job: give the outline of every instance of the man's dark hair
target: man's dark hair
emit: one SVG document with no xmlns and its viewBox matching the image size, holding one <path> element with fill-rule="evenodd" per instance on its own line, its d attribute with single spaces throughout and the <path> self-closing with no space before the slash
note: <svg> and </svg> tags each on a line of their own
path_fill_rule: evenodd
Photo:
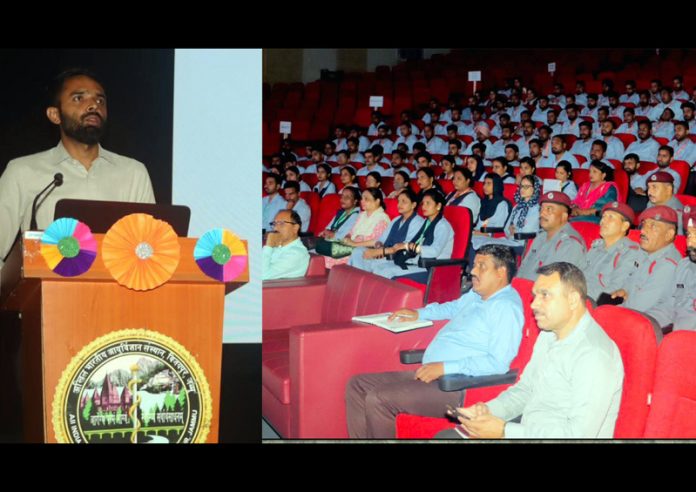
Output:
<svg viewBox="0 0 696 492">
<path fill-rule="evenodd" d="M 564 287 L 569 288 L 579 293 L 583 302 L 587 299 L 587 289 L 586 280 L 581 270 L 573 264 L 566 262 L 556 262 L 541 267 L 536 270 L 537 275 L 551 276 L 555 273 L 559 274 L 561 282 Z"/>
<path fill-rule="evenodd" d="M 384 152 L 384 148 L 381 144 L 376 144 L 371 147 L 370 148 L 372 152 L 375 157 L 382 156 L 383 156 Z"/>
<path fill-rule="evenodd" d="M 295 181 L 290 181 L 286 182 L 283 188 L 284 190 L 292 188 L 293 189 L 297 192 L 299 193 L 300 189 L 300 187 L 299 182 Z"/>
<path fill-rule="evenodd" d="M 519 147 L 515 144 L 508 144 L 504 147 L 506 151 L 509 148 L 513 150 L 513 152 L 518 153 L 519 151 Z"/>
<path fill-rule="evenodd" d="M 485 144 L 478 142 L 472 146 L 472 151 L 476 149 L 482 150 L 480 151 L 483 153 L 485 153 L 486 149 L 487 148 Z"/>
<path fill-rule="evenodd" d="M 667 145 L 663 145 L 659 147 L 658 152 L 661 150 L 663 150 L 669 153 L 670 157 L 673 157 L 674 155 L 674 150 L 671 146 Z"/>
<path fill-rule="evenodd" d="M 592 125 L 590 122 L 586 121 L 583 121 L 579 123 L 579 127 L 588 127 L 586 128 L 592 129 Z"/>
<path fill-rule="evenodd" d="M 101 80 L 96 74 L 89 70 L 84 68 L 71 68 L 60 73 L 53 79 L 49 87 L 48 94 L 48 106 L 60 107 L 60 96 L 66 81 L 73 78 L 82 76 L 90 78 L 96 82 L 104 88 L 104 85 Z"/>
<path fill-rule="evenodd" d="M 420 158 L 422 157 L 426 159 L 429 164 L 432 160 L 432 155 L 428 152 L 424 150 L 418 154 L 418 158 Z M 415 143 L 414 146 L 415 148 Z"/>
<path fill-rule="evenodd" d="M 496 268 L 504 267 L 506 271 L 508 283 L 512 281 L 517 272 L 517 265 L 516 256 L 510 247 L 498 244 L 487 244 L 480 247 L 476 252 L 477 255 L 491 256 L 494 264 Z"/>
<path fill-rule="evenodd" d="M 296 223 L 298 226 L 298 232 L 301 231 L 302 227 L 302 221 L 300 216 L 296 211 L 291 209 L 292 210 L 289 210 L 291 218 L 291 221 Z"/>
<path fill-rule="evenodd" d="M 446 130 L 448 132 L 453 131 L 458 133 L 458 126 L 454 124 L 449 124 L 451 125 L 447 125 Z"/>
<path fill-rule="evenodd" d="M 427 148 L 425 144 L 422 142 L 415 142 L 412 147 L 413 153 L 421 153 L 425 152 L 426 148 Z"/>
<path fill-rule="evenodd" d="M 597 139 L 593 141 L 591 145 L 593 146 L 596 145 L 600 147 L 601 148 L 603 153 L 606 153 L 607 149 L 607 143 L 603 140 Z"/>
<path fill-rule="evenodd" d="M 449 140 L 448 141 L 448 146 L 453 144 L 457 146 L 458 150 L 462 148 L 462 144 L 460 140 L 456 139 L 451 139 Z"/>
<path fill-rule="evenodd" d="M 279 175 L 272 173 L 271 173 L 265 177 L 268 179 L 270 178 L 274 180 L 277 186 L 279 186 L 282 182 L 282 177 Z"/>
</svg>

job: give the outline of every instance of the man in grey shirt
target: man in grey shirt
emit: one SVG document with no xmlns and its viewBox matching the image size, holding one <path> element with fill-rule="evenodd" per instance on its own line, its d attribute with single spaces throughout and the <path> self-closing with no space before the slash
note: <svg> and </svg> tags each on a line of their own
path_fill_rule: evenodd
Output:
<svg viewBox="0 0 696 492">
<path fill-rule="evenodd" d="M 105 150 L 99 144 L 106 128 L 107 116 L 107 100 L 103 86 L 94 75 L 87 71 L 77 69 L 61 73 L 55 80 L 46 112 L 48 119 L 55 125 L 59 126 L 61 139 L 57 146 L 49 150 L 10 161 L 0 180 L 0 268 L 12 245 L 18 230 L 27 230 L 30 226 L 32 203 L 36 195 L 53 180 L 56 173 L 61 173 L 64 178 L 63 185 L 54 189 L 40 204 L 37 210 L 37 224 L 39 229 L 45 229 L 53 220 L 56 201 L 65 198 L 151 203 L 155 201 L 151 183 L 147 170 L 143 164 L 135 160 Z"/>
<path fill-rule="evenodd" d="M 586 284 L 582 272 L 571 263 L 559 262 L 539 268 L 539 276 L 533 287 L 534 299 L 532 307 L 538 326 L 543 330 L 538 337 L 531 358 L 518 382 L 491 401 L 459 409 L 461 426 L 441 433 L 437 437 L 504 438 L 612 438 L 621 400 L 624 371 L 619 349 L 592 317 L 586 308 Z M 510 421 L 521 416 L 518 424 Z"/>
<path fill-rule="evenodd" d="M 528 252 L 522 262 L 518 273 L 518 277 L 535 280 L 537 275 L 536 270 L 541 266 L 560 261 L 567 261 L 579 267 L 585 267 L 585 255 L 586 249 L 585 242 L 577 231 L 572 227 L 568 221 L 571 205 L 571 199 L 563 192 L 549 192 L 544 194 L 540 200 L 540 215 L 539 224 L 543 230 L 534 240 Z"/>
</svg>

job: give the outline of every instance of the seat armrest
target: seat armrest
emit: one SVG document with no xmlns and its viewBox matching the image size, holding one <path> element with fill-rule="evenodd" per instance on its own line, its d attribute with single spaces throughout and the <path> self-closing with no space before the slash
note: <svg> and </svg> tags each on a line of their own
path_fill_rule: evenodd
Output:
<svg viewBox="0 0 696 492">
<path fill-rule="evenodd" d="M 466 266 L 468 262 L 465 258 L 453 259 L 444 259 L 424 258 L 420 258 L 418 263 L 420 267 L 425 268 L 429 268 L 443 266 Z"/>
<path fill-rule="evenodd" d="M 458 391 L 468 389 L 505 384 L 513 384 L 517 379 L 518 369 L 512 369 L 504 374 L 499 374 L 483 376 L 472 376 L 461 374 L 451 374 L 442 376 L 438 381 L 439 388 L 443 391 Z"/>
<path fill-rule="evenodd" d="M 411 350 L 405 350 L 400 352 L 400 362 L 403 364 L 416 364 L 421 363 L 424 355 L 425 349 L 413 349 Z"/>
</svg>

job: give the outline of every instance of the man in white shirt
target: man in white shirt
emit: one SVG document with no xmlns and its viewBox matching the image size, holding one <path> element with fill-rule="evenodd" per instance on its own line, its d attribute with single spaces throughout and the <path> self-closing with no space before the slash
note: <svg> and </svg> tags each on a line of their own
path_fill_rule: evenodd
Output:
<svg viewBox="0 0 696 492">
<path fill-rule="evenodd" d="M 568 104 L 565 110 L 567 118 L 562 127 L 560 133 L 565 134 L 569 134 L 573 135 L 577 137 L 580 135 L 580 124 L 583 120 L 579 119 L 578 108 L 576 104 Z"/>
<path fill-rule="evenodd" d="M 411 124 L 407 122 L 402 122 L 399 127 L 399 131 L 400 135 L 394 143 L 394 147 L 398 146 L 400 143 L 404 143 L 408 147 L 409 153 L 411 150 L 414 143 L 418 141 L 418 138 L 412 134 Z"/>
<path fill-rule="evenodd" d="M 447 126 L 448 129 L 450 125 L 455 125 L 459 134 L 465 134 L 468 129 L 468 125 L 462 121 L 460 108 L 456 107 L 451 109 L 451 122 Z"/>
<path fill-rule="evenodd" d="M 347 150 L 347 146 L 346 131 L 345 127 L 341 125 L 337 125 L 334 131 L 335 138 L 333 141 L 336 145 L 336 152 L 343 150 Z"/>
<path fill-rule="evenodd" d="M 510 104 L 506 112 L 510 115 L 511 122 L 520 122 L 520 113 L 526 109 L 524 105 L 521 104 L 519 94 L 515 92 L 513 92 L 510 97 Z"/>
<path fill-rule="evenodd" d="M 384 150 L 384 154 L 391 154 L 394 148 L 394 144 L 388 134 L 390 130 L 386 124 L 381 124 L 378 128 L 378 134 L 376 139 L 372 143 L 373 145 L 377 144 L 381 145 Z"/>
<path fill-rule="evenodd" d="M 371 123 L 368 129 L 367 136 L 378 136 L 378 129 L 380 125 L 384 124 L 383 115 L 378 111 L 373 111 L 371 117 Z"/>
<path fill-rule="evenodd" d="M 644 121 L 639 121 L 638 136 L 638 140 L 630 144 L 625 152 L 625 156 L 631 153 L 634 153 L 638 155 L 641 161 L 656 162 L 657 154 L 660 144 L 652 138 L 651 131 L 652 125 L 650 121 Z"/>
<path fill-rule="evenodd" d="M 566 150 L 567 145 L 564 136 L 560 135 L 554 135 L 551 139 L 551 150 L 552 154 L 543 160 L 538 167 L 553 168 L 555 169 L 558 163 L 564 160 L 569 162 L 572 168 L 576 169 L 580 167 L 578 161 L 571 153 Z"/>
<path fill-rule="evenodd" d="M 510 117 L 507 113 L 503 113 L 499 115 L 497 126 L 496 124 L 491 131 L 491 135 L 501 139 L 502 135 L 502 128 L 506 126 L 510 126 L 511 130 L 511 135 L 513 136 L 516 134 L 510 121 Z"/>
<path fill-rule="evenodd" d="M 573 155 L 581 155 L 588 159 L 593 141 L 592 132 L 592 123 L 585 121 L 579 122 L 579 137 L 574 143 L 570 151 Z"/>
<path fill-rule="evenodd" d="M 280 176 L 275 174 L 271 174 L 265 178 L 264 189 L 267 195 L 262 198 L 262 229 L 271 230 L 270 222 L 273 221 L 278 211 L 286 209 L 286 201 L 280 193 L 280 189 L 282 180 Z"/>
<path fill-rule="evenodd" d="M 683 121 L 688 124 L 689 131 L 690 135 L 696 133 L 696 118 L 695 120 L 696 105 L 692 102 L 689 101 L 682 103 L 681 108 L 683 112 L 684 117 Z"/>
<path fill-rule="evenodd" d="M 649 91 L 645 90 L 639 93 L 639 102 L 635 109 L 635 116 L 643 116 L 649 118 L 650 114 L 653 109 L 650 102 L 651 95 Z"/>
<path fill-rule="evenodd" d="M 541 142 L 538 138 L 533 138 L 529 143 L 529 156 L 534 162 L 536 169 L 540 168 L 542 166 L 542 162 L 544 158 L 541 152 Z"/>
<path fill-rule="evenodd" d="M 624 107 L 619 103 L 619 97 L 618 93 L 612 91 L 608 95 L 608 102 L 609 116 L 621 118 L 623 117 L 623 111 Z"/>
<path fill-rule="evenodd" d="M 575 98 L 575 104 L 584 106 L 587 105 L 587 94 L 585 91 L 585 82 L 581 80 L 576 81 Z"/>
<path fill-rule="evenodd" d="M 520 165 L 519 149 L 517 145 L 513 143 L 509 143 L 511 144 L 506 145 L 504 149 L 504 155 L 509 165 L 515 167 L 519 167 Z"/>
<path fill-rule="evenodd" d="M 489 158 L 498 157 L 492 155 L 490 151 L 493 145 L 488 138 L 490 134 L 489 127 L 481 125 L 476 130 L 476 138 L 471 144 L 464 152 L 464 154 L 469 155 L 473 155 L 473 148 L 477 143 L 485 145 L 486 150 L 484 158 Z"/>
<path fill-rule="evenodd" d="M 596 120 L 593 125 L 593 136 L 598 137 L 602 136 L 602 124 L 608 120 L 609 112 L 609 108 L 606 106 L 601 106 L 597 112 L 597 116 Z"/>
<path fill-rule="evenodd" d="M 364 156 L 364 160 L 365 164 L 362 168 L 357 171 L 357 176 L 365 176 L 371 172 L 376 171 L 382 176 L 392 176 L 392 170 L 385 168 L 377 162 L 374 151 L 372 148 L 365 151 Z"/>
<path fill-rule="evenodd" d="M 589 169 L 592 162 L 596 160 L 602 162 L 611 168 L 615 168 L 615 166 L 606 160 L 606 156 L 607 146 L 606 142 L 602 140 L 594 140 L 592 144 L 590 154 L 590 158 L 581 165 L 581 169 Z"/>
<path fill-rule="evenodd" d="M 667 145 L 659 146 L 659 149 L 657 155 L 657 162 L 658 168 L 650 171 L 643 175 L 644 182 L 647 183 L 650 177 L 654 174 L 661 171 L 669 173 L 674 179 L 674 187 L 675 193 L 678 193 L 681 183 L 681 177 L 679 173 L 669 167 L 673 160 L 674 152 L 673 148 Z"/>
<path fill-rule="evenodd" d="M 52 149 L 10 161 L 0 179 L 0 270 L 19 230 L 30 230 L 33 201 L 37 194 L 53 181 L 56 173 L 63 174 L 62 186 L 56 187 L 39 202 L 36 215 L 36 222 L 39 229 L 45 229 L 53 222 L 56 201 L 65 198 L 148 203 L 154 203 L 155 199 L 148 171 L 141 162 L 109 151 L 101 147 L 100 142 L 107 126 L 107 99 L 104 87 L 97 76 L 86 70 L 74 69 L 63 72 L 53 80 L 46 112 L 47 119 L 60 130 L 60 142 Z"/>
<path fill-rule="evenodd" d="M 598 106 L 609 106 L 609 96 L 613 91 L 614 84 L 613 80 L 605 78 L 602 82 L 602 92 L 599 96 L 598 101 Z"/>
<path fill-rule="evenodd" d="M 361 131 L 360 127 L 354 125 L 350 127 L 349 136 L 350 138 L 354 138 L 358 139 L 359 145 L 358 143 L 358 148 L 359 152 L 363 152 L 370 147 L 371 141 L 365 135 L 361 135 Z"/>
<path fill-rule="evenodd" d="M 512 129 L 509 125 L 502 128 L 502 136 L 496 142 L 491 145 L 490 154 L 494 156 L 501 156 L 505 155 L 505 148 L 508 144 L 512 144 L 515 142 L 512 138 Z"/>
<path fill-rule="evenodd" d="M 404 136 L 404 132 L 402 130 L 402 125 L 407 125 L 410 130 L 409 135 L 418 135 L 419 131 L 418 127 L 413 123 L 411 121 L 411 114 L 410 110 L 406 110 L 401 112 L 401 120 L 400 124 L 397 128 L 396 135 L 400 137 Z"/>
<path fill-rule="evenodd" d="M 531 121 L 527 121 L 521 125 L 522 131 L 522 138 L 517 141 L 517 143 L 520 148 L 520 156 L 522 157 L 529 156 L 529 142 L 535 138 L 535 126 Z"/>
<path fill-rule="evenodd" d="M 547 126 L 552 129 L 552 134 L 557 135 L 561 134 L 563 129 L 563 125 L 558 122 L 558 112 L 554 109 L 549 109 L 546 114 L 547 116 Z"/>
<path fill-rule="evenodd" d="M 599 108 L 597 102 L 597 94 L 587 94 L 587 104 L 581 111 L 580 115 L 585 117 L 589 117 L 596 121 L 598 117 L 597 112 Z"/>
<path fill-rule="evenodd" d="M 674 160 L 686 161 L 691 167 L 696 161 L 696 146 L 689 137 L 689 132 L 688 123 L 681 121 L 679 121 L 674 124 L 674 139 L 667 144 L 674 149 Z"/>
<path fill-rule="evenodd" d="M 617 128 L 616 133 L 620 133 L 629 134 L 637 136 L 638 129 L 638 125 L 635 119 L 635 112 L 633 108 L 628 107 L 623 110 L 623 123 Z"/>
<path fill-rule="evenodd" d="M 541 151 L 544 158 L 548 157 L 552 155 L 551 142 L 551 135 L 552 131 L 551 128 L 546 125 L 544 125 L 539 128 L 537 132 L 538 138 L 541 143 Z"/>
<path fill-rule="evenodd" d="M 310 224 L 311 216 L 311 209 L 307 203 L 303 198 L 300 198 L 300 187 L 298 182 L 294 181 L 288 181 L 284 186 L 286 205 L 286 210 L 293 210 L 300 216 L 302 224 L 301 227 L 301 232 L 307 232 Z"/>
<path fill-rule="evenodd" d="M 673 99 L 671 89 L 667 87 L 663 87 L 660 92 L 662 101 L 655 106 L 653 108 L 648 117 L 654 121 L 658 121 L 662 116 L 665 109 L 670 108 L 674 114 L 673 118 L 679 120 L 683 119 L 683 114 L 681 110 L 681 102 Z"/>
<path fill-rule="evenodd" d="M 562 83 L 555 83 L 552 94 L 549 95 L 549 103 L 558 105 L 562 107 L 566 106 L 566 99 L 564 95 L 564 88 Z"/>
<path fill-rule="evenodd" d="M 635 105 L 639 104 L 639 96 L 636 90 L 636 84 L 634 80 L 627 80 L 625 86 L 626 92 L 620 96 L 619 100 L 621 104 L 627 103 L 631 103 Z"/>
<path fill-rule="evenodd" d="M 434 135 L 434 129 L 432 124 L 426 124 L 423 131 L 424 137 L 422 142 L 426 145 L 426 150 L 432 154 L 447 154 L 447 145 L 441 137 Z"/>
<path fill-rule="evenodd" d="M 662 101 L 661 93 L 662 85 L 660 79 L 653 79 L 650 83 L 649 91 L 650 95 L 650 104 L 659 104 L 664 101 Z"/>
<path fill-rule="evenodd" d="M 359 150 L 359 140 L 354 137 L 349 137 L 347 140 L 347 151 L 349 152 L 349 156 L 350 162 L 364 162 L 364 158 Z"/>
<path fill-rule="evenodd" d="M 678 75 L 673 78 L 673 92 L 672 96 L 675 100 L 679 100 L 681 102 L 688 101 L 689 97 L 688 93 L 684 90 L 683 85 L 683 80 L 682 76 Z"/>
<path fill-rule="evenodd" d="M 671 108 L 666 107 L 663 111 L 658 121 L 653 122 L 652 133 L 654 137 L 666 138 L 669 142 L 674 136 L 674 126 L 672 122 L 674 118 L 674 114 Z"/>
<path fill-rule="evenodd" d="M 533 121 L 546 122 L 547 120 L 546 114 L 550 108 L 549 109 L 548 97 L 543 95 L 538 98 L 538 103 L 536 108 L 531 117 Z"/>
<path fill-rule="evenodd" d="M 607 144 L 606 154 L 606 158 L 620 160 L 624 154 L 625 151 L 623 143 L 621 140 L 613 136 L 614 130 L 614 121 L 607 119 L 602 123 L 601 132 L 601 139 Z"/>
</svg>

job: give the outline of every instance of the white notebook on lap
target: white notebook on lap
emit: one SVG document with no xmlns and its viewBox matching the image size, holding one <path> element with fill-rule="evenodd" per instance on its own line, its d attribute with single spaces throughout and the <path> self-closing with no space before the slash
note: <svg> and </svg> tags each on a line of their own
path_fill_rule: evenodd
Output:
<svg viewBox="0 0 696 492">
<path fill-rule="evenodd" d="M 425 320 L 407 321 L 402 321 L 398 318 L 392 321 L 388 321 L 388 317 L 393 313 L 381 313 L 379 314 L 360 316 L 356 316 L 352 318 L 352 321 L 370 324 L 380 327 L 395 333 L 398 333 L 415 329 L 427 327 L 433 325 L 432 321 Z"/>
</svg>

